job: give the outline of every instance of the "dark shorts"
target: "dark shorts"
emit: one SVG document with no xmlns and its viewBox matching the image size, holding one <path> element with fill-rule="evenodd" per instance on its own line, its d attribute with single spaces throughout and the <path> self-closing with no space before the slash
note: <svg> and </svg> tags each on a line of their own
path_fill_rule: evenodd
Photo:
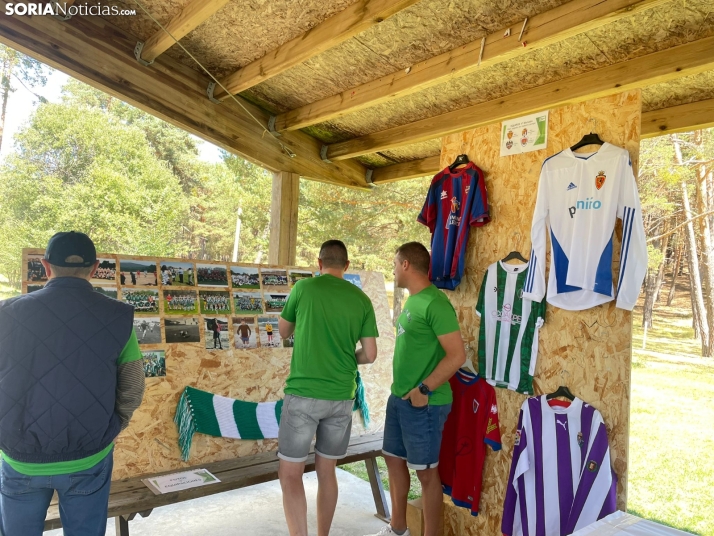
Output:
<svg viewBox="0 0 714 536">
<path fill-rule="evenodd" d="M 438 466 L 441 441 L 444 424 L 451 409 L 451 404 L 441 405 L 429 405 L 422 407 L 413 407 L 409 400 L 404 400 L 392 394 L 388 400 L 386 412 L 383 446 L 383 455 L 398 457 L 406 460 L 409 468 L 417 470 L 423 470 Z"/>
<path fill-rule="evenodd" d="M 250 338 L 248 337 L 241 337 L 242 342 L 245 344 L 249 343 Z"/>
</svg>

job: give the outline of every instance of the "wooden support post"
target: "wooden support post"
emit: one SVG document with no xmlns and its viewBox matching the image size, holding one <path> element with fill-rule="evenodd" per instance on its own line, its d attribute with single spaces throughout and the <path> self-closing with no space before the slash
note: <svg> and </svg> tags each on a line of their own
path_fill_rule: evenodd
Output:
<svg viewBox="0 0 714 536">
<path fill-rule="evenodd" d="M 269 264 L 282 265 L 294 265 L 296 258 L 297 226 L 299 191 L 299 174 L 287 172 L 278 172 L 273 175 L 270 229 L 270 239 L 268 260 Z"/>
<path fill-rule="evenodd" d="M 386 498 L 379 471 L 376 458 L 366 458 L 365 463 L 375 503 L 377 511 L 376 517 L 388 523 L 390 522 L 391 518 L 389 507 L 386 502 Z"/>
<path fill-rule="evenodd" d="M 129 521 L 128 516 L 115 516 L 115 522 L 116 536 L 129 536 Z"/>
</svg>

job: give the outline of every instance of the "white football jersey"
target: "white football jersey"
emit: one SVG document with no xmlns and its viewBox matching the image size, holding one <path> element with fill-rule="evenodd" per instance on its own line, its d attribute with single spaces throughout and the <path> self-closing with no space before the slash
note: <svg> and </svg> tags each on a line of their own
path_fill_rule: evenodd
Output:
<svg viewBox="0 0 714 536">
<path fill-rule="evenodd" d="M 577 154 L 567 149 L 545 160 L 542 167 L 531 231 L 532 247 L 530 273 L 524 291 L 524 297 L 539 302 L 545 295 L 546 228 L 550 231 L 551 249 L 551 261 L 546 300 L 553 305 L 567 310 L 584 310 L 612 300 L 617 297 L 616 306 L 630 311 L 634 307 L 647 269 L 647 248 L 638 192 L 629 153 L 624 149 L 605 142 L 597 152 L 589 154 Z M 623 234 L 620 252 L 620 265 L 616 295 L 613 283 L 612 263 L 614 229 L 617 217 L 623 220 Z"/>
</svg>

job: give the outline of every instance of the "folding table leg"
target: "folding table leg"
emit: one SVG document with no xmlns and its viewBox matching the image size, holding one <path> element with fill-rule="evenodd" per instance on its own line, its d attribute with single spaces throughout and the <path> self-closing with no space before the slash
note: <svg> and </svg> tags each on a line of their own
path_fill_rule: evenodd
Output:
<svg viewBox="0 0 714 536">
<path fill-rule="evenodd" d="M 391 516 L 390 511 L 388 506 L 377 463 L 376 458 L 366 458 L 365 462 L 371 488 L 377 511 L 376 517 L 386 522 L 390 522 Z"/>
</svg>

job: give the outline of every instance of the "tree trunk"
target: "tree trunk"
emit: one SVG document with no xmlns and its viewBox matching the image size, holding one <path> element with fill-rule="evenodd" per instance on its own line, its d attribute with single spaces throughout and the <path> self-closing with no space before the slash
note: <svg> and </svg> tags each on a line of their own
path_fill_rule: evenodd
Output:
<svg viewBox="0 0 714 536">
<path fill-rule="evenodd" d="M 700 273 L 697 243 L 693 223 L 691 209 L 686 181 L 683 181 L 681 185 L 685 221 L 688 221 L 685 227 L 685 239 L 687 247 L 693 307 L 693 315 L 695 334 L 699 333 L 702 345 L 702 355 L 705 355 L 709 347 L 709 337 L 708 324 L 706 316 L 706 310 L 702 290 L 702 282 Z M 671 135 L 675 152 L 675 156 L 677 164 L 682 165 L 683 162 L 680 143 L 676 135 Z"/>
<path fill-rule="evenodd" d="M 680 268 L 681 260 L 683 249 L 678 240 L 674 260 L 674 264 L 672 272 L 672 282 L 670 287 L 666 305 L 671 306 L 675 296 L 676 288 L 676 280 L 678 276 Z"/>
<path fill-rule="evenodd" d="M 695 332 L 699 332 L 702 343 L 702 350 L 703 356 L 708 349 L 709 345 L 709 337 L 708 324 L 706 320 L 706 310 L 703 295 L 696 240 L 693 222 L 689 222 L 686 226 L 686 232 L 685 232 L 688 254 L 690 278 L 692 285 L 691 289 L 693 302 L 693 314 L 696 321 Z M 684 217 L 688 220 L 692 218 L 686 182 L 682 182 L 682 196 L 685 213 Z"/>
<path fill-rule="evenodd" d="M 393 308 L 393 315 L 392 319 L 394 328 L 397 326 L 398 319 L 401 313 L 402 309 L 402 304 L 403 296 L 404 292 L 402 288 L 397 287 L 396 280 L 394 285 Z"/>
<path fill-rule="evenodd" d="M 668 247 L 669 241 L 671 235 L 667 235 L 659 239 L 660 243 L 660 250 L 662 253 L 662 260 L 656 272 L 648 268 L 645 285 L 645 298 L 643 308 L 643 318 L 642 325 L 645 329 L 649 329 L 653 328 L 653 311 L 664 277 L 664 272 L 666 261 L 666 251 Z M 668 224 L 665 224 L 664 229 L 662 234 L 666 234 L 669 228 Z"/>
<path fill-rule="evenodd" d="M 691 271 L 689 271 L 688 275 L 690 283 L 690 296 L 692 308 L 693 317 L 692 318 L 692 326 L 694 333 L 694 339 L 701 339 L 700 322 L 696 301 L 695 294 L 693 290 L 694 286 L 694 282 L 693 277 Z M 689 252 L 687 255 L 687 261 L 689 256 Z"/>
<path fill-rule="evenodd" d="M 653 303 L 653 308 L 658 302 L 660 293 L 665 277 L 665 270 L 667 262 L 667 253 L 672 235 L 668 235 L 661 240 L 663 240 L 661 249 L 662 253 L 662 261 L 660 265 L 658 270 L 657 275 L 655 282 L 654 296 Z"/>
<path fill-rule="evenodd" d="M 2 64 L 2 70 L 0 73 L 0 150 L 2 147 L 7 107 L 11 86 L 11 80 L 14 63 L 12 57 L 6 56 Z"/>
<path fill-rule="evenodd" d="M 712 241 L 712 232 L 709 217 L 699 218 L 700 235 L 702 258 L 703 295 L 707 316 L 707 327 L 709 335 L 714 334 L 714 298 L 713 294 L 714 286 L 714 253 Z M 709 195 L 707 181 L 708 171 L 705 164 L 700 164 L 697 170 L 697 194 L 698 208 L 701 214 L 713 209 L 709 204 Z M 704 357 L 714 357 L 714 337 L 710 336 L 707 348 L 703 353 Z"/>
</svg>

